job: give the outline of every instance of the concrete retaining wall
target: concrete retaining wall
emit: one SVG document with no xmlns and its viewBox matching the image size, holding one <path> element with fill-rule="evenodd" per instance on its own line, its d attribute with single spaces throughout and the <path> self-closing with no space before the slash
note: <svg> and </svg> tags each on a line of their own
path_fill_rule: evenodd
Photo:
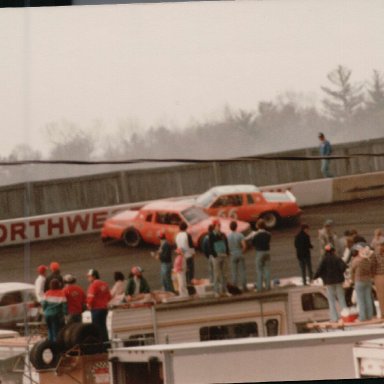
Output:
<svg viewBox="0 0 384 384">
<path fill-rule="evenodd" d="M 105 207 L 61 213 L 0 221 L 0 246 L 5 246 L 25 243 L 31 241 L 47 240 L 60 237 L 99 232 L 105 219 L 119 211 L 126 209 L 137 209 L 149 201 L 144 201 L 132 204 L 113 205 Z M 282 184 L 262 187 L 263 191 L 280 191 L 289 190 L 296 196 L 298 204 L 302 207 L 321 204 L 327 204 L 339 201 L 348 201 L 357 199 L 384 196 L 384 172 L 377 172 L 368 174 L 329 179 L 321 179 L 302 182 Z"/>
</svg>

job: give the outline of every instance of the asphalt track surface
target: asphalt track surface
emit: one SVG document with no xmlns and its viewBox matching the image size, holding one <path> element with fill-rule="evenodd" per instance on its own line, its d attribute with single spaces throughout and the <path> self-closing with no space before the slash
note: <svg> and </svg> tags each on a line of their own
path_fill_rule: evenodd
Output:
<svg viewBox="0 0 384 384">
<path fill-rule="evenodd" d="M 100 272 L 101 278 L 113 285 L 113 271 L 122 271 L 126 276 L 133 265 L 140 265 L 144 270 L 144 274 L 152 289 L 160 289 L 159 262 L 150 256 L 150 252 L 157 248 L 146 245 L 136 249 L 127 248 L 121 243 L 117 243 L 106 245 L 102 243 L 98 234 L 64 238 L 48 241 L 43 241 L 25 245 L 0 248 L 0 282 L 18 281 L 33 282 L 36 276 L 35 272 L 38 265 L 43 264 L 47 265 L 52 261 L 59 261 L 63 274 L 70 273 L 76 276 L 80 285 L 87 288 L 86 273 L 88 269 L 95 268 Z M 319 206 L 305 208 L 301 221 L 309 224 L 312 241 L 314 248 L 312 252 L 312 261 L 315 269 L 319 261 L 319 253 L 317 235 L 318 230 L 326 219 L 334 219 L 336 233 L 341 237 L 345 230 L 354 228 L 370 242 L 375 228 L 384 228 L 384 198 L 373 199 Z M 293 239 L 298 230 L 298 226 L 289 226 L 277 229 L 272 232 L 271 251 L 271 270 L 272 278 L 282 278 L 301 275 L 293 245 Z M 207 259 L 199 253 L 195 256 L 196 278 L 206 278 L 208 273 Z M 246 254 L 246 265 L 248 282 L 255 282 L 254 252 L 251 248 Z"/>
</svg>

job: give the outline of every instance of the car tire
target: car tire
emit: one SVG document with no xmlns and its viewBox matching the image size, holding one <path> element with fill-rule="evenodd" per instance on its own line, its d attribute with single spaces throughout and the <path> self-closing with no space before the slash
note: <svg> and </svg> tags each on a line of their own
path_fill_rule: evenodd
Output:
<svg viewBox="0 0 384 384">
<path fill-rule="evenodd" d="M 123 239 L 125 244 L 129 247 L 137 247 L 141 244 L 142 240 L 142 238 L 140 234 L 136 229 L 133 228 L 128 230 L 123 234 Z"/>
<path fill-rule="evenodd" d="M 76 323 L 71 329 L 68 342 L 73 347 L 78 345 L 82 354 L 91 354 L 102 353 L 103 349 L 103 341 L 98 328 L 93 324 Z"/>
<path fill-rule="evenodd" d="M 47 339 L 38 342 L 33 346 L 29 354 L 29 358 L 32 365 L 38 370 L 45 370 L 55 368 L 57 367 L 60 357 L 60 349 L 57 343 L 50 341 Z"/>
<path fill-rule="evenodd" d="M 274 212 L 266 212 L 262 214 L 260 218 L 264 220 L 266 228 L 268 229 L 272 229 L 277 227 L 279 223 L 280 219 L 278 215 Z"/>
</svg>

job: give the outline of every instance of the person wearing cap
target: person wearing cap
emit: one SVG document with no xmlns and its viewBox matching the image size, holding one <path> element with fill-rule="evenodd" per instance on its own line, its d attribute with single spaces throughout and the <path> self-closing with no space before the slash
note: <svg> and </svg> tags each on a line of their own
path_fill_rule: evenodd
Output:
<svg viewBox="0 0 384 384">
<path fill-rule="evenodd" d="M 321 172 L 323 176 L 323 177 L 327 178 L 332 177 L 332 176 L 329 170 L 329 164 L 330 160 L 325 157 L 329 157 L 332 153 L 332 147 L 329 141 L 327 140 L 326 139 L 324 134 L 320 132 L 318 136 L 318 137 L 320 141 L 319 152 L 321 157 L 323 157 L 321 160 Z"/>
<path fill-rule="evenodd" d="M 357 250 L 358 254 L 352 259 L 351 268 L 351 279 L 354 284 L 354 288 L 355 288 L 357 305 L 359 313 L 359 320 L 363 321 L 372 319 L 374 313 L 372 297 L 372 280 L 374 268 L 373 263 L 373 252 L 366 243 L 357 243 L 351 248 Z"/>
<path fill-rule="evenodd" d="M 380 310 L 381 314 L 381 318 L 384 318 L 384 236 L 379 241 L 378 239 L 375 249 L 375 251 L 372 262 L 372 267 L 374 278 L 374 282 L 376 290 L 377 298 L 379 302 Z"/>
<path fill-rule="evenodd" d="M 140 300 L 144 298 L 146 294 L 150 294 L 151 290 L 149 285 L 147 281 L 143 276 L 143 269 L 139 266 L 135 266 L 131 268 L 131 273 L 130 273 L 125 293 L 125 297 L 126 301 L 136 300 Z"/>
<path fill-rule="evenodd" d="M 87 278 L 90 283 L 87 292 L 87 306 L 91 313 L 92 322 L 99 330 L 101 335 L 104 342 L 108 341 L 108 333 L 106 323 L 108 312 L 108 305 L 111 298 L 110 290 L 108 284 L 100 279 L 100 276 L 97 270 L 93 269 L 90 269 L 87 274 Z"/>
<path fill-rule="evenodd" d="M 343 284 L 345 280 L 344 274 L 346 266 L 342 259 L 336 256 L 334 246 L 331 244 L 327 244 L 324 250 L 325 252 L 320 262 L 313 279 L 321 278 L 326 287 L 327 297 L 329 305 L 330 319 L 333 323 L 339 321 L 339 313 L 336 307 L 336 300 L 337 300 L 340 308 L 340 312 L 347 307 Z"/>
<path fill-rule="evenodd" d="M 228 293 L 227 286 L 227 275 L 229 252 L 228 241 L 226 236 L 221 230 L 221 225 L 220 220 L 216 219 L 213 221 L 214 229 L 209 236 L 209 246 L 211 250 L 211 259 L 213 264 L 214 284 L 214 288 L 216 295 L 224 294 Z"/>
<path fill-rule="evenodd" d="M 82 322 L 82 313 L 86 306 L 86 296 L 84 290 L 80 286 L 76 284 L 76 278 L 70 274 L 66 274 L 63 279 L 65 285 L 63 289 L 64 294 L 67 300 L 67 316 L 66 323 L 68 324 L 78 322 Z"/>
<path fill-rule="evenodd" d="M 46 279 L 44 287 L 44 292 L 45 292 L 49 289 L 51 280 L 54 279 L 58 280 L 60 287 L 61 290 L 64 286 L 63 278 L 60 271 L 60 267 L 59 263 L 54 261 L 50 263 L 50 269 L 51 273 L 50 274 Z"/>
<path fill-rule="evenodd" d="M 161 283 L 165 291 L 170 292 L 175 292 L 172 281 L 172 249 L 171 245 L 166 238 L 164 231 L 160 231 L 158 235 L 160 242 L 159 250 L 155 253 L 155 257 L 160 261 L 160 271 Z"/>
<path fill-rule="evenodd" d="M 339 242 L 338 236 L 336 234 L 333 229 L 334 222 L 330 219 L 326 219 L 328 220 L 325 220 L 324 225 L 318 232 L 319 246 L 320 252 L 320 256 L 324 256 L 325 252 L 325 248 L 328 244 L 332 245 L 335 253 L 338 257 L 340 255 Z"/>
<path fill-rule="evenodd" d="M 48 339 L 53 342 L 56 341 L 58 334 L 60 330 L 64 325 L 64 320 L 67 310 L 67 301 L 62 289 L 60 287 L 60 282 L 56 279 L 51 279 L 49 289 L 45 292 L 42 304 L 44 315 L 48 330 Z"/>
<path fill-rule="evenodd" d="M 175 252 L 176 252 L 176 255 L 173 266 L 173 270 L 176 276 L 177 281 L 177 285 L 178 295 L 182 297 L 186 297 L 189 296 L 186 279 L 186 263 L 183 251 L 181 248 L 177 248 Z"/>
<path fill-rule="evenodd" d="M 41 265 L 37 267 L 37 271 L 38 275 L 35 281 L 34 286 L 35 284 L 35 289 L 36 297 L 38 302 L 41 303 L 44 297 L 44 289 L 46 278 L 46 272 L 48 268 L 48 267 L 44 265 Z"/>
<path fill-rule="evenodd" d="M 194 260 L 195 250 L 193 246 L 193 242 L 191 236 L 187 231 L 188 226 L 183 220 L 179 225 L 179 231 L 175 238 L 176 248 L 182 248 L 186 262 L 186 274 L 187 284 L 190 285 L 194 276 Z"/>
</svg>

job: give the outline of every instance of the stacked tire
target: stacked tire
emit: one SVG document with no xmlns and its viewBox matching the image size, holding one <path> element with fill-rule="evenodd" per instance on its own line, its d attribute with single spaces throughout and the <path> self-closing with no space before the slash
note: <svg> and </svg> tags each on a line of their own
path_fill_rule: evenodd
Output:
<svg viewBox="0 0 384 384">
<path fill-rule="evenodd" d="M 90 323 L 73 323 L 65 326 L 60 330 L 56 342 L 52 342 L 47 339 L 38 342 L 34 345 L 29 354 L 30 363 L 38 370 L 46 370 L 56 368 L 63 353 L 88 355 L 102 353 L 106 351 L 99 331 L 97 327 Z"/>
</svg>

